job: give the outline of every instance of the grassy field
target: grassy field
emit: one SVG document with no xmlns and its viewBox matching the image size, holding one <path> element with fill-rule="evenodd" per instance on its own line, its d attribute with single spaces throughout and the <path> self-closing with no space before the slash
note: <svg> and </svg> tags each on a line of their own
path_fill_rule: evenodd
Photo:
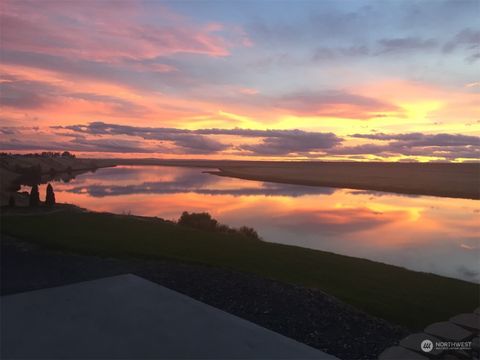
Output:
<svg viewBox="0 0 480 360">
<path fill-rule="evenodd" d="M 159 258 L 198 263 L 252 273 L 284 282 L 320 289 L 348 303 L 369 313 L 414 330 L 419 329 L 432 322 L 444 320 L 455 314 L 471 311 L 479 305 L 479 286 L 468 282 L 412 271 L 397 267 L 361 259 L 297 247 L 252 240 L 236 234 L 229 235 L 190 229 L 159 219 L 100 213 L 58 211 L 51 213 L 41 213 L 33 215 L 19 214 L 8 214 L 1 217 L 1 232 L 10 235 L 56 248 L 91 254 L 122 257 Z"/>
</svg>

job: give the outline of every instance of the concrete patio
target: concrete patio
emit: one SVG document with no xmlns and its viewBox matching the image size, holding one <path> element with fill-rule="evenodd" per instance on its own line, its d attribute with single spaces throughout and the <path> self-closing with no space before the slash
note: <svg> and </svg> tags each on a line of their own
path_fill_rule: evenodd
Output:
<svg viewBox="0 0 480 360">
<path fill-rule="evenodd" d="M 1 297 L 1 358 L 47 358 L 51 359 L 66 358 L 141 358 L 264 359 L 336 359 L 334 357 L 288 338 L 134 275 L 128 274 Z"/>
</svg>

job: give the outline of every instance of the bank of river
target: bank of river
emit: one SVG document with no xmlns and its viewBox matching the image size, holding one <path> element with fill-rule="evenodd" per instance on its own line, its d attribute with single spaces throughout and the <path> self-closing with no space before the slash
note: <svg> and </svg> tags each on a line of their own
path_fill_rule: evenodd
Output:
<svg viewBox="0 0 480 360">
<path fill-rule="evenodd" d="M 208 212 L 222 223 L 236 227 L 246 225 L 255 229 L 265 241 L 293 245 L 378 261 L 418 271 L 424 271 L 474 282 L 480 282 L 478 224 L 479 202 L 475 200 L 399 194 L 380 192 L 275 183 L 214 176 L 205 172 L 213 169 L 150 165 L 146 166 L 119 166 L 81 174 L 67 182 L 59 181 L 53 183 L 58 201 L 72 203 L 91 210 L 146 216 L 156 216 L 171 220 L 177 220 L 183 211 L 196 212 Z M 42 199 L 45 193 L 45 185 L 41 185 L 40 190 Z M 27 185 L 23 190 L 30 191 Z"/>
</svg>

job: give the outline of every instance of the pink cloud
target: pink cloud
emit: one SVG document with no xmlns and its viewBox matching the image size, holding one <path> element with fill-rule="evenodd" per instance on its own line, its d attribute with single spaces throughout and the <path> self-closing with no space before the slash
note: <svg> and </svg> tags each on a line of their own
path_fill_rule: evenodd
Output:
<svg viewBox="0 0 480 360">
<path fill-rule="evenodd" d="M 247 95 L 255 95 L 259 93 L 259 91 L 253 88 L 242 88 L 238 91 L 242 94 Z"/>
<path fill-rule="evenodd" d="M 384 112 L 394 112 L 398 113 L 401 110 L 395 105 L 377 98 L 360 95 L 340 90 L 342 91 L 305 92 L 293 93 L 274 100 L 274 106 L 278 108 L 283 109 L 297 115 L 301 115 L 332 117 L 343 118 L 360 119 L 364 120 L 378 117 L 382 117 Z"/>
<path fill-rule="evenodd" d="M 288 228 L 293 227 L 307 229 L 314 231 L 320 231 L 323 233 L 345 233 L 363 231 L 367 231 L 373 229 L 377 230 L 381 227 L 398 221 L 408 215 L 403 211 L 376 212 L 366 207 L 351 208 L 319 209 L 315 211 L 311 209 L 297 209 L 295 218 L 291 214 L 283 213 L 275 216 L 274 220 L 283 227 Z"/>
<path fill-rule="evenodd" d="M 181 53 L 198 54 L 217 57 L 229 55 L 229 45 L 219 33 L 223 31 L 223 26 L 217 23 L 195 24 L 179 16 L 172 16 L 171 11 L 162 7 L 156 7 L 158 22 L 151 24 L 142 21 L 142 8 L 140 3 L 124 1 L 119 2 L 99 1 L 93 3 L 62 1 L 43 1 L 40 7 L 38 2 L 22 1 L 6 1 L 1 9 L 2 32 L 2 48 L 9 50 L 44 53 L 77 59 L 112 62 L 122 59 L 144 59 Z"/>
<path fill-rule="evenodd" d="M 159 63 L 146 64 L 140 63 L 131 63 L 130 67 L 138 71 L 144 72 L 165 73 L 169 73 L 173 72 L 178 71 L 178 69 L 171 65 Z"/>
</svg>

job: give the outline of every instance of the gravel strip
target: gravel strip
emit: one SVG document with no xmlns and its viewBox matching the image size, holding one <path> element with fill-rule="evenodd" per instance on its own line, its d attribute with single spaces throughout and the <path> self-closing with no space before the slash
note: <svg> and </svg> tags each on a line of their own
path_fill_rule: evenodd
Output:
<svg viewBox="0 0 480 360">
<path fill-rule="evenodd" d="M 126 273 L 133 273 L 235 315 L 343 359 L 374 359 L 386 348 L 395 344 L 409 333 L 407 329 L 396 326 L 360 311 L 327 294 L 320 291 L 273 281 L 249 274 L 205 266 L 167 261 L 152 261 L 148 260 L 103 258 L 49 250 L 2 235 L 1 250 L 1 284 L 0 291 L 3 295 L 56 286 Z"/>
</svg>

